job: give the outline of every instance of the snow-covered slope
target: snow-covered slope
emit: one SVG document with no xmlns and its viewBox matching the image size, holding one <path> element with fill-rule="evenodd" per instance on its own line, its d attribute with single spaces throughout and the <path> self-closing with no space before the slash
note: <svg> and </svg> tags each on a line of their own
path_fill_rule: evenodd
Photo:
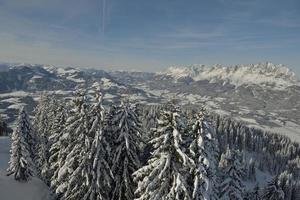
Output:
<svg viewBox="0 0 300 200">
<path fill-rule="evenodd" d="M 9 157 L 10 141 L 8 137 L 0 137 L 0 199 L 3 200 L 47 200 L 51 199 L 50 193 L 48 188 L 41 180 L 36 178 L 32 178 L 29 182 L 22 183 L 14 180 L 13 176 L 6 176 L 6 170 L 8 166 Z"/>
<path fill-rule="evenodd" d="M 300 84 L 296 75 L 283 65 L 276 65 L 269 63 L 262 64 L 240 65 L 229 67 L 223 67 L 219 65 L 211 67 L 200 65 L 195 65 L 187 67 L 172 67 L 164 72 L 153 74 L 142 74 L 132 73 L 114 74 L 114 78 L 125 85 L 129 85 L 142 89 L 148 93 L 159 97 L 161 101 L 167 101 L 175 97 L 183 104 L 204 105 L 213 112 L 223 115 L 226 115 L 250 125 L 264 130 L 286 135 L 296 141 L 300 141 Z"/>
<path fill-rule="evenodd" d="M 204 80 L 209 80 L 210 82 L 214 82 L 222 80 L 223 82 L 232 84 L 238 86 L 245 84 L 257 84 L 262 85 L 271 86 L 275 89 L 282 89 L 292 85 L 299 85 L 299 82 L 295 74 L 286 67 L 282 65 L 276 65 L 268 62 L 266 63 L 255 64 L 245 65 L 239 65 L 228 67 L 224 67 L 220 65 L 217 65 L 210 67 L 203 65 L 193 65 L 185 67 L 170 67 L 167 71 L 158 73 L 171 76 L 177 80 L 182 78 L 189 77 L 195 81 Z"/>
<path fill-rule="evenodd" d="M 289 136 L 294 140 L 300 141 L 300 83 L 296 75 L 283 65 L 278 65 L 267 63 L 240 65 L 225 67 L 218 65 L 210 67 L 202 65 L 194 65 L 186 67 L 171 67 L 167 71 L 159 73 L 131 72 L 120 71 L 110 72 L 99 70 L 72 68 L 64 68 L 48 65 L 32 65 L 28 64 L 12 65 L 6 66 L 11 69 L 0 72 L 0 112 L 7 122 L 11 125 L 17 115 L 19 106 L 26 104 L 27 111 L 32 112 L 40 91 L 51 91 L 66 99 L 70 99 L 74 90 L 79 87 L 87 87 L 89 95 L 92 90 L 100 87 L 104 94 L 104 103 L 109 103 L 117 101 L 125 97 L 140 103 L 159 103 L 167 101 L 175 97 L 183 104 L 203 105 L 215 112 L 243 121 L 249 125 Z"/>
</svg>

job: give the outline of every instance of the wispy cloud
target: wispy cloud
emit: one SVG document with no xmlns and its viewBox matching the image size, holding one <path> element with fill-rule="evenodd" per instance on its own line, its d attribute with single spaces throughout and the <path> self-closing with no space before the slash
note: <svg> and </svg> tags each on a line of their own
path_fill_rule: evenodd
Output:
<svg viewBox="0 0 300 200">
<path fill-rule="evenodd" d="M 265 18 L 259 19 L 255 22 L 260 23 L 266 25 L 279 27 L 282 28 L 300 28 L 300 19 L 297 19 L 285 17 L 279 17 L 275 20 L 271 18 Z"/>
<path fill-rule="evenodd" d="M 207 2 L 193 1 L 186 3 L 179 0 L 169 1 L 163 1 L 155 0 L 151 1 L 135 0 L 130 1 L 114 0 L 62 0 L 0 0 L 0 60 L 7 61 L 19 61 L 62 64 L 67 65 L 77 65 L 136 66 L 140 65 L 145 69 L 150 65 L 160 66 L 170 63 L 208 61 L 225 61 L 233 63 L 262 58 L 277 59 L 279 52 L 283 52 L 280 57 L 283 63 L 300 63 L 298 56 L 294 56 L 295 52 L 299 52 L 299 24 L 300 14 L 291 8 L 294 1 L 287 0 L 290 5 L 282 4 L 275 6 L 271 4 L 271 0 L 262 1 L 258 0 L 249 1 L 243 0 L 216 0 Z"/>
</svg>

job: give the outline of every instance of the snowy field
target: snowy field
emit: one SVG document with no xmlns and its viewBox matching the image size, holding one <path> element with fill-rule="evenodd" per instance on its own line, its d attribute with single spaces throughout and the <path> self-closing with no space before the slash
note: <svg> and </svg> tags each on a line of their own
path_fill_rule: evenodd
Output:
<svg viewBox="0 0 300 200">
<path fill-rule="evenodd" d="M 26 183 L 22 183 L 14 180 L 15 179 L 11 176 L 6 176 L 6 170 L 8 166 L 9 157 L 10 141 L 8 137 L 0 137 L 0 199 L 3 200 L 50 200 L 50 193 L 47 186 L 39 179 L 35 178 Z"/>
</svg>

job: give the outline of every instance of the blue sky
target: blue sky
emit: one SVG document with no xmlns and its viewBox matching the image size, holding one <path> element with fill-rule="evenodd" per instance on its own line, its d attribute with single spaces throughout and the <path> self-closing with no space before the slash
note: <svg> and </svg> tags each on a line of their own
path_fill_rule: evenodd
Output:
<svg viewBox="0 0 300 200">
<path fill-rule="evenodd" d="M 255 63 L 268 61 L 285 64 L 300 75 L 300 0 L 294 0 L 154 0 L 14 0 L 0 0 L 0 61 L 7 62 L 23 62 L 94 67 L 106 69 L 129 69 L 145 71 L 153 71 L 162 70 L 171 65 L 205 64 L 209 65 L 219 63 L 226 65 L 246 63 Z"/>
</svg>

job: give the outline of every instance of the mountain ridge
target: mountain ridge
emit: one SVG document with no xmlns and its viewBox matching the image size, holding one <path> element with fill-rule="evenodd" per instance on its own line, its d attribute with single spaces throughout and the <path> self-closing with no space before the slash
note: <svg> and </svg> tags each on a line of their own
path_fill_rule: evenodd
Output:
<svg viewBox="0 0 300 200">
<path fill-rule="evenodd" d="M 164 75 L 173 77 L 177 81 L 181 79 L 191 78 L 193 81 L 208 80 L 212 82 L 223 80 L 224 84 L 229 83 L 238 86 L 246 84 L 260 84 L 273 86 L 275 85 L 277 89 L 283 89 L 290 86 L 295 85 L 300 85 L 299 79 L 294 72 L 287 67 L 281 64 L 277 65 L 268 62 L 264 63 L 228 66 L 216 65 L 210 66 L 202 65 L 178 66 L 172 66 L 165 71 L 157 73 L 159 75 Z"/>
<path fill-rule="evenodd" d="M 229 116 L 236 119 L 241 120 L 252 126 L 258 127 L 291 136 L 296 140 L 300 142 L 300 86 L 294 73 L 289 70 L 285 66 L 268 63 L 260 64 L 246 65 L 241 68 L 237 66 L 228 68 L 219 65 L 212 68 L 202 65 L 191 67 L 192 70 L 178 71 L 179 76 L 173 76 L 166 73 L 132 72 L 128 72 L 80 69 L 71 67 L 66 68 L 49 65 L 32 65 L 22 64 L 13 66 L 8 70 L 0 71 L 0 109 L 6 119 L 11 124 L 15 119 L 19 106 L 26 105 L 30 112 L 39 97 L 39 93 L 46 91 L 58 93 L 62 98 L 69 99 L 72 95 L 72 91 L 84 87 L 89 93 L 92 88 L 100 88 L 104 93 L 104 102 L 108 103 L 113 102 L 117 102 L 124 97 L 129 99 L 133 102 L 148 104 L 164 103 L 175 97 L 179 99 L 181 104 L 193 104 L 194 106 L 203 105 L 207 108 L 220 114 Z M 246 73 L 251 74 L 248 76 L 242 76 Z M 247 71 L 253 66 L 255 69 Z"/>
</svg>

